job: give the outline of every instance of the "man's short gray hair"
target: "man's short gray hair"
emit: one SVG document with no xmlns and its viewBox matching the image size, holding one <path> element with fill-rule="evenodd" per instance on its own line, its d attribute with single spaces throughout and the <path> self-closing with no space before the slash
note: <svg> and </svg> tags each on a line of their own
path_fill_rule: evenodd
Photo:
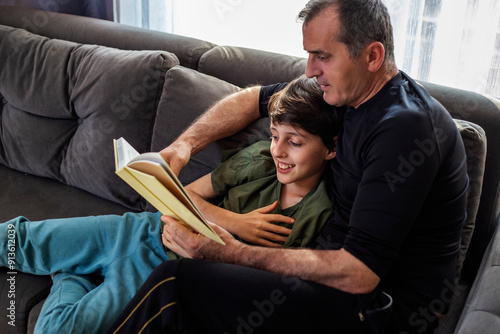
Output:
<svg viewBox="0 0 500 334">
<path fill-rule="evenodd" d="M 310 0 L 298 15 L 298 20 L 306 25 L 313 19 L 326 9 L 334 7 L 339 16 L 341 28 L 338 36 L 332 36 L 346 45 L 349 51 L 351 58 L 358 58 L 365 47 L 371 43 L 377 41 L 383 44 L 385 51 L 385 58 L 384 63 L 395 63 L 393 32 L 390 16 L 386 7 L 381 0 Z"/>
</svg>

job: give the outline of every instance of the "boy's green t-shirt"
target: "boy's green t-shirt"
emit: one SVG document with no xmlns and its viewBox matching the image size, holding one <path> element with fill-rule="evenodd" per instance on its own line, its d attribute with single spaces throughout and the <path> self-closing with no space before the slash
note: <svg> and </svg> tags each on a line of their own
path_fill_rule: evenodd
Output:
<svg viewBox="0 0 500 334">
<path fill-rule="evenodd" d="M 237 213 L 246 213 L 273 203 L 280 198 L 281 183 L 276 178 L 276 168 L 270 153 L 270 141 L 260 141 L 246 148 L 239 150 L 224 151 L 222 164 L 213 171 L 211 177 L 214 190 L 217 195 L 224 198 L 219 206 Z M 282 226 L 293 227 L 292 231 L 283 246 L 290 247 L 306 247 L 315 237 L 333 212 L 332 202 L 327 192 L 324 179 L 318 186 L 313 189 L 297 204 L 284 210 L 280 206 L 273 212 L 294 218 L 295 224 L 275 223 Z"/>
</svg>

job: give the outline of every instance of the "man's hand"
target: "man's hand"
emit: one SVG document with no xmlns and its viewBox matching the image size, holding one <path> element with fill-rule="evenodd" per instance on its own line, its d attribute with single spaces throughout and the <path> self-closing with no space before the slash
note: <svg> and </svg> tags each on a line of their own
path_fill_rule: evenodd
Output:
<svg viewBox="0 0 500 334">
<path fill-rule="evenodd" d="M 226 245 L 220 244 L 196 232 L 181 224 L 174 218 L 167 216 L 162 216 L 162 221 L 166 224 L 163 230 L 162 241 L 164 245 L 177 254 L 185 258 L 209 259 L 214 260 L 223 260 L 226 253 L 235 250 L 241 243 L 234 239 L 231 234 L 222 228 L 214 224 L 210 224 L 213 229 L 222 239 Z"/>
<path fill-rule="evenodd" d="M 174 143 L 159 152 L 163 158 L 169 165 L 173 172 L 178 176 L 182 168 L 186 166 L 191 156 L 191 147 L 187 143 L 180 141 L 175 141 Z"/>
</svg>

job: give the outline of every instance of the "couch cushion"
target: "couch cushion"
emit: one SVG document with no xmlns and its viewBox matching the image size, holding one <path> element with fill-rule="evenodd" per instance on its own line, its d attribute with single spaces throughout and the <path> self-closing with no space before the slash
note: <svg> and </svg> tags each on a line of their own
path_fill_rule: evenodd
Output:
<svg viewBox="0 0 500 334">
<path fill-rule="evenodd" d="M 107 200 L 75 187 L 66 185 L 56 180 L 48 178 L 31 175 L 0 165 L 0 223 L 19 216 L 24 216 L 31 220 L 41 220 L 51 218 L 60 218 L 77 217 L 91 215 L 114 214 L 121 214 L 131 211 L 130 209 L 117 203 Z"/>
<path fill-rule="evenodd" d="M 500 229 L 497 228 L 491 241 L 486 250 L 486 252 L 480 267 L 475 281 L 465 305 L 461 318 L 454 333 L 461 334 L 492 333 L 498 333 L 500 326 L 500 290 L 497 285 L 500 280 Z"/>
<path fill-rule="evenodd" d="M 0 69 L 0 163 L 23 172 L 52 178 L 122 204 L 133 209 L 140 209 L 139 201 L 140 197 L 114 174 L 114 163 L 112 139 L 122 136 L 140 150 L 146 150 L 150 143 L 153 123 L 166 72 L 171 67 L 178 64 L 178 59 L 172 54 L 160 51 L 126 51 L 94 45 L 83 45 L 39 36 L 20 29 L 0 26 L 0 57 L 3 63 Z"/>
<path fill-rule="evenodd" d="M 158 151 L 166 147 L 172 142 L 200 115 L 224 96 L 240 90 L 238 87 L 216 78 L 178 65 L 168 71 L 165 80 L 164 91 L 160 100 L 157 117 L 155 123 L 151 151 Z M 188 164 L 181 172 L 179 176 L 182 183 L 186 184 L 212 171 L 220 162 L 222 150 L 232 148 L 246 146 L 259 140 L 270 138 L 269 122 L 266 118 L 257 121 L 241 132 L 228 138 L 216 142 L 193 156 Z"/>
<path fill-rule="evenodd" d="M 455 119 L 464 119 L 480 126 L 486 134 L 489 149 L 487 153 L 484 175 L 484 182 L 473 235 L 464 264 L 461 278 L 466 280 L 468 284 L 472 284 L 485 250 L 498 222 L 498 217 L 500 213 L 500 194 L 499 190 L 500 178 L 500 155 L 495 148 L 500 147 L 500 101 L 496 99 L 477 93 L 425 82 L 420 83 L 441 103 Z"/>
<path fill-rule="evenodd" d="M 436 334 L 443 334 L 452 333 L 461 315 L 465 301 L 469 292 L 470 286 L 460 277 L 463 265 L 476 224 L 476 217 L 482 190 L 482 186 L 486 155 L 486 137 L 483 129 L 477 125 L 467 121 L 454 119 L 460 133 L 465 147 L 467 159 L 467 171 L 469 178 L 469 185 L 467 191 L 467 217 L 463 229 L 460 249 L 457 261 L 457 269 L 456 284 L 450 308 L 447 313 L 439 322 L 439 327 L 435 330 Z"/>
<path fill-rule="evenodd" d="M 457 261 L 457 281 L 460 277 L 462 268 L 473 233 L 482 190 L 486 156 L 486 136 L 484 130 L 479 126 L 470 122 L 456 119 L 455 122 L 463 140 L 467 159 L 467 171 L 469 179 L 469 185 L 467 191 L 467 217 L 463 227 L 460 252 Z"/>
</svg>

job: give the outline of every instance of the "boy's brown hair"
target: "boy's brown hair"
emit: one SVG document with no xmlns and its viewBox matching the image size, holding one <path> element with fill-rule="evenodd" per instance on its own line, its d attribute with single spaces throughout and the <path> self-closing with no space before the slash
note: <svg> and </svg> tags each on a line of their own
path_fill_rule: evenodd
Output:
<svg viewBox="0 0 500 334">
<path fill-rule="evenodd" d="M 342 123 L 343 112 L 325 102 L 323 96 L 323 92 L 315 79 L 307 78 L 304 74 L 289 83 L 284 89 L 273 94 L 270 99 L 268 109 L 272 124 L 284 124 L 303 129 L 312 134 L 320 136 L 326 147 L 332 151 L 335 146 L 334 139 L 339 133 Z"/>
</svg>

